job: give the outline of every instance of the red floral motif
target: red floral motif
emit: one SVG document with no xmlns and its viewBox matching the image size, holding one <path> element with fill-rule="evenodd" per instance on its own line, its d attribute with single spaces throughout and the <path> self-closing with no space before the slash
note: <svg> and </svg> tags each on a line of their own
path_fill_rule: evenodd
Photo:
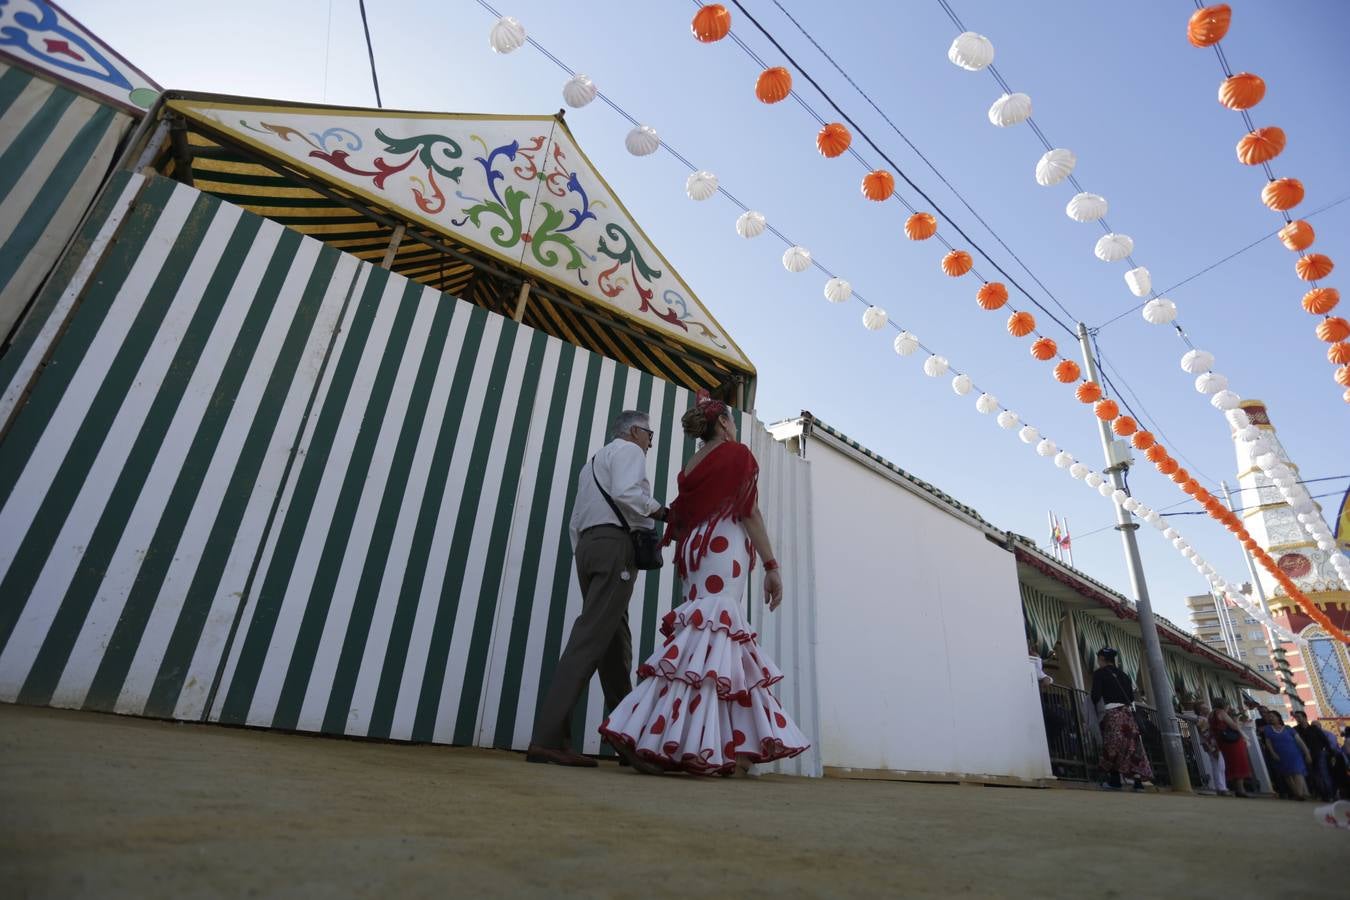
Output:
<svg viewBox="0 0 1350 900">
<path fill-rule="evenodd" d="M 724 587 L 723 579 L 719 576 L 715 575 L 710 575 L 705 582 L 705 586 L 709 593 L 716 594 L 721 593 Z"/>
</svg>

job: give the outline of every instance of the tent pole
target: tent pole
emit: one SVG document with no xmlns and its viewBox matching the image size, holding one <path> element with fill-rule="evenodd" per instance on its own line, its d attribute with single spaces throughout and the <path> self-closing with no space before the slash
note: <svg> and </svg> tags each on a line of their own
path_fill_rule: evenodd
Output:
<svg viewBox="0 0 1350 900">
<path fill-rule="evenodd" d="M 406 225 L 400 221 L 394 229 L 387 249 L 380 266 L 386 269 L 391 269 L 394 260 L 406 231 Z"/>
<path fill-rule="evenodd" d="M 512 317 L 515 322 L 522 323 L 528 303 L 531 287 L 530 281 L 522 281 L 519 292 L 514 312 Z"/>
</svg>

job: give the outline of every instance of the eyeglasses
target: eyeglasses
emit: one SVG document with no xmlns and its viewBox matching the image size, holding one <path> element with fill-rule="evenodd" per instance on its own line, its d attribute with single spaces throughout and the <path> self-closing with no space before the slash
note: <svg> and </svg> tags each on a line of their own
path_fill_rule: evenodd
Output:
<svg viewBox="0 0 1350 900">
<path fill-rule="evenodd" d="M 637 426 L 633 426 L 633 427 L 646 433 L 650 441 L 654 436 L 654 432 L 652 429 L 641 426 Z"/>
</svg>

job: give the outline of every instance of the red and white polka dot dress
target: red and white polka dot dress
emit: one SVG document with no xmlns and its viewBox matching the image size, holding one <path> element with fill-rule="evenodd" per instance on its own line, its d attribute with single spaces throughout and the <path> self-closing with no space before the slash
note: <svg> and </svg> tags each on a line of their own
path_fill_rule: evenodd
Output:
<svg viewBox="0 0 1350 900">
<path fill-rule="evenodd" d="M 680 769 L 699 774 L 728 774 L 734 771 L 738 754 L 758 763 L 798 755 L 810 744 L 769 689 L 784 677 L 773 661 L 762 652 L 741 611 L 753 549 L 742 526 L 728 517 L 716 521 L 710 534 L 696 532 L 687 545 L 685 601 L 665 616 L 660 629 L 666 642 L 638 668 L 639 686 L 617 706 L 599 730 L 608 740 L 624 742 L 646 760 L 669 769 Z M 707 550 L 700 556 L 695 549 L 705 541 Z"/>
</svg>

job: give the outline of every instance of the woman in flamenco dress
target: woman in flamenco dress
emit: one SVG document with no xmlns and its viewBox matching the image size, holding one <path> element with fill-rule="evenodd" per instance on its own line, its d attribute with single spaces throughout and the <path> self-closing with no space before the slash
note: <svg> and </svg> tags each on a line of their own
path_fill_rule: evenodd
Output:
<svg viewBox="0 0 1350 900">
<path fill-rule="evenodd" d="M 707 775 L 748 775 L 752 765 L 798 755 L 810 745 L 769 689 L 784 677 L 776 665 L 758 646 L 757 635 L 750 631 L 741 608 L 748 577 L 757 557 L 763 558 L 765 596 L 769 611 L 776 610 L 782 599 L 782 582 L 757 501 L 758 466 L 749 448 L 737 441 L 734 421 L 726 405 L 701 392 L 696 403 L 681 420 L 685 432 L 703 443 L 678 476 L 678 497 L 670 506 L 666 542 L 676 542 L 675 564 L 686 592 L 684 601 L 664 617 L 660 630 L 666 641 L 638 669 L 640 683 L 612 712 L 599 729 L 604 738 L 633 750 L 641 761 L 662 770 Z"/>
</svg>

